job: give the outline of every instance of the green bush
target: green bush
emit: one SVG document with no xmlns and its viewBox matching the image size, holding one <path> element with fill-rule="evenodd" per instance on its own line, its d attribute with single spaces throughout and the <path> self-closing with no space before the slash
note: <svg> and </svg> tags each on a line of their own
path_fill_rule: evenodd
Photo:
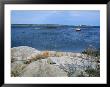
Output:
<svg viewBox="0 0 110 87">
<path fill-rule="evenodd" d="M 85 49 L 82 53 L 85 54 L 92 56 L 98 57 L 99 55 L 100 57 L 100 49 L 90 48 Z"/>
<path fill-rule="evenodd" d="M 100 75 L 100 70 L 99 66 L 95 69 L 89 68 L 84 71 L 91 77 L 99 77 Z"/>
<path fill-rule="evenodd" d="M 83 74 L 83 72 L 81 72 L 80 75 L 76 76 L 79 77 L 85 77 Z"/>
</svg>

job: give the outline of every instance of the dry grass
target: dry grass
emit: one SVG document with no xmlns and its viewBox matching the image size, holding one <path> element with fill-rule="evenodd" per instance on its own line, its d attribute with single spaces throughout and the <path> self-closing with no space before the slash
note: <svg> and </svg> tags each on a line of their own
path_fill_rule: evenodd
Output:
<svg viewBox="0 0 110 87">
<path fill-rule="evenodd" d="M 61 52 L 56 52 L 55 56 L 58 57 L 64 56 L 63 55 L 63 53 Z"/>
<path fill-rule="evenodd" d="M 42 54 L 42 57 L 46 57 L 45 58 L 49 57 L 49 52 L 48 51 L 44 51 Z"/>
<path fill-rule="evenodd" d="M 45 51 L 40 54 L 34 54 L 30 56 L 30 59 L 29 57 L 25 63 L 26 64 L 28 64 L 34 61 L 36 61 L 40 59 L 48 58 L 49 56 L 49 52 L 47 51 Z"/>
</svg>

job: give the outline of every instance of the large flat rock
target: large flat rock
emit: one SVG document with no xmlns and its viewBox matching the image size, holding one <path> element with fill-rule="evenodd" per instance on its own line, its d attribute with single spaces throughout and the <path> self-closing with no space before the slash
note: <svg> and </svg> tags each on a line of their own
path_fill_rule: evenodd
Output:
<svg viewBox="0 0 110 87">
<path fill-rule="evenodd" d="M 44 59 L 40 60 L 30 63 L 23 71 L 22 74 L 21 74 L 18 76 L 25 77 L 67 77 L 67 73 L 62 70 L 64 69 L 61 69 L 57 66 L 46 63 L 48 62 Z"/>
</svg>

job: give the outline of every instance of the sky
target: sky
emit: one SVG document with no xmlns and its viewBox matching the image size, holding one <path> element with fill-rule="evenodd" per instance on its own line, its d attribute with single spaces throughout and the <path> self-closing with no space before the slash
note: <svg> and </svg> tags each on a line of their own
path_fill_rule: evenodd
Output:
<svg viewBox="0 0 110 87">
<path fill-rule="evenodd" d="M 100 11 L 98 10 L 67 10 L 69 11 L 65 10 L 43 10 L 45 11 L 41 10 L 43 11 L 39 10 L 12 10 L 11 13 L 11 24 L 56 24 L 71 25 L 89 25 L 100 26 Z"/>
</svg>

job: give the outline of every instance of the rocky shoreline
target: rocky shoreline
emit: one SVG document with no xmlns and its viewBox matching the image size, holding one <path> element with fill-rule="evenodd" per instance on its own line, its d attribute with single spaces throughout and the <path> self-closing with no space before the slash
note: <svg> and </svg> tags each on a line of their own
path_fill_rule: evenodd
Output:
<svg viewBox="0 0 110 87">
<path fill-rule="evenodd" d="M 98 57 L 92 56 L 85 54 L 80 53 L 66 52 L 48 51 L 40 51 L 34 48 L 26 46 L 18 46 L 20 47 L 15 47 L 11 48 L 11 76 L 14 77 L 99 77 L 100 75 L 100 63 L 96 61 L 98 60 L 99 61 Z"/>
</svg>

